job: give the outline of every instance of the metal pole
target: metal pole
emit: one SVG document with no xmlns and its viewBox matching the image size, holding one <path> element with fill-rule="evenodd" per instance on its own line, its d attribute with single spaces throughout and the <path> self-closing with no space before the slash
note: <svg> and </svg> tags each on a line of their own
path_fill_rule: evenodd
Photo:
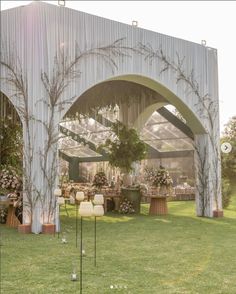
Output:
<svg viewBox="0 0 236 294">
<path fill-rule="evenodd" d="M 76 202 L 76 247 L 77 249 L 78 237 L 78 204 L 77 200 L 75 200 Z"/>
<path fill-rule="evenodd" d="M 55 208 L 54 217 L 54 236 L 55 238 L 56 230 L 56 210 Z"/>
<path fill-rule="evenodd" d="M 83 230 L 82 226 L 83 222 L 82 218 L 83 219 L 81 215 L 81 234 L 80 239 L 81 237 L 80 244 L 80 294 L 82 294 L 82 245 L 83 247 L 82 238 Z"/>
<path fill-rule="evenodd" d="M 58 224 L 58 237 L 59 239 L 60 231 L 60 204 L 58 204 L 59 206 L 59 211 Z"/>
<path fill-rule="evenodd" d="M 0 293 L 3 293 L 1 292 L 2 286 L 1 288 L 2 282 L 2 271 L 1 273 L 2 269 L 1 267 L 2 259 L 2 234 L 0 230 Z"/>
<path fill-rule="evenodd" d="M 96 266 L 96 237 L 97 239 L 96 234 L 97 236 L 96 229 L 96 217 L 95 215 L 94 228 L 94 266 Z"/>
</svg>

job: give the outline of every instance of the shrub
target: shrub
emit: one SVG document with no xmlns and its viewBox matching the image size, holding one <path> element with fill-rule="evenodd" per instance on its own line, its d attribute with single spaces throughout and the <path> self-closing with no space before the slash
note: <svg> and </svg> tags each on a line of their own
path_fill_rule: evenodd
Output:
<svg viewBox="0 0 236 294">
<path fill-rule="evenodd" d="M 222 204 L 223 208 L 227 208 L 229 206 L 231 199 L 231 194 L 232 190 L 230 182 L 228 179 L 222 179 Z"/>
</svg>

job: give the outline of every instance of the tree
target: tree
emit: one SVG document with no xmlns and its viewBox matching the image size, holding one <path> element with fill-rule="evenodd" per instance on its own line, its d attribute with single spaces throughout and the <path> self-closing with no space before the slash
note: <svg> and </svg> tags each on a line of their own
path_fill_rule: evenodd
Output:
<svg viewBox="0 0 236 294">
<path fill-rule="evenodd" d="M 231 144 L 232 146 L 232 151 L 228 153 L 222 153 L 221 157 L 222 159 L 222 177 L 229 180 L 232 184 L 235 182 L 236 176 L 236 116 L 233 116 L 226 125 L 225 128 L 221 142 L 227 142 Z"/>
<path fill-rule="evenodd" d="M 145 158 L 146 154 L 146 146 L 144 142 L 140 139 L 135 129 L 132 128 L 130 129 L 122 123 L 118 121 L 112 125 L 112 130 L 116 136 L 115 140 L 107 139 L 105 145 L 108 151 L 109 162 L 111 166 L 119 168 L 126 173 L 128 173 L 133 170 L 132 164 L 137 161 L 140 161 Z"/>
<path fill-rule="evenodd" d="M 23 146 L 22 131 L 22 127 L 20 123 L 18 122 L 14 122 L 12 117 L 10 115 L 0 119 L 0 166 L 11 166 L 15 168 L 18 172 L 22 173 L 22 150 Z"/>
</svg>

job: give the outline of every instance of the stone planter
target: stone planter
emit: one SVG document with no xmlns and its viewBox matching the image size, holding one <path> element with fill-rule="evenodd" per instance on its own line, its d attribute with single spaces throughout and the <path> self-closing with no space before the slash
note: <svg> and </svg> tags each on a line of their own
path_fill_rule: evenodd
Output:
<svg viewBox="0 0 236 294">
<path fill-rule="evenodd" d="M 55 224 L 43 224 L 42 227 L 42 233 L 45 234 L 54 234 L 55 232 Z"/>
<path fill-rule="evenodd" d="M 124 188 L 122 188 L 121 191 L 122 197 L 127 199 L 132 202 L 134 207 L 135 213 L 140 213 L 141 196 L 141 194 L 140 189 Z"/>
<path fill-rule="evenodd" d="M 214 210 L 213 213 L 213 217 L 220 218 L 218 217 L 223 217 L 223 210 Z"/>
<path fill-rule="evenodd" d="M 31 233 L 31 224 L 21 224 L 19 225 L 18 226 L 18 232 L 20 233 L 27 234 Z"/>
</svg>

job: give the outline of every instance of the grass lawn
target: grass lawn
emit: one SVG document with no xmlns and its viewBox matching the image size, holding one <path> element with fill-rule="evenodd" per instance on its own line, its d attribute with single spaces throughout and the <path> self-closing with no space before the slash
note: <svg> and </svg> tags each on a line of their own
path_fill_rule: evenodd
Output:
<svg viewBox="0 0 236 294">
<path fill-rule="evenodd" d="M 87 254 L 83 259 L 83 294 L 130 293 L 135 294 L 142 293 L 146 294 L 168 293 L 191 293 L 198 294 L 213 293 L 236 294 L 236 192 L 229 208 L 224 211 L 225 217 L 221 219 L 211 219 L 195 217 L 194 202 L 169 202 L 169 216 L 148 216 L 148 206 L 143 204 L 141 216 L 123 216 L 116 214 L 109 214 L 98 220 L 97 225 L 98 242 L 97 247 L 97 268 L 93 263 L 93 244 L 94 224 L 92 219 L 84 219 L 84 248 Z M 69 206 L 69 219 L 62 208 L 61 218 L 62 222 L 62 231 L 66 232 L 68 244 L 61 244 L 61 238 L 45 235 L 26 235 L 18 234 L 15 230 L 2 225 L 0 227 L 2 234 L 1 283 L 2 293 L 12 294 L 17 293 L 44 293 L 49 294 L 64 293 L 79 293 L 79 282 L 70 281 L 73 261 L 79 267 L 79 248 L 75 248 L 75 210 L 73 206 Z"/>
</svg>

